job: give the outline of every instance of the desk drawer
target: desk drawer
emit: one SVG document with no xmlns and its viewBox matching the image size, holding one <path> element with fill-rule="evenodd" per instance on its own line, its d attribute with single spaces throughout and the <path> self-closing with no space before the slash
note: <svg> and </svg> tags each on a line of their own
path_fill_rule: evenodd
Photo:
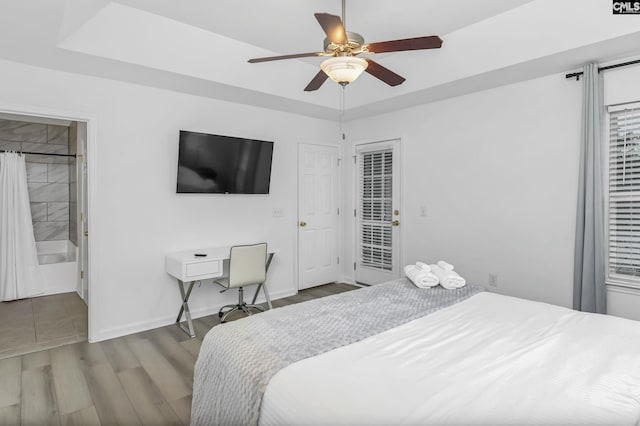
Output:
<svg viewBox="0 0 640 426">
<path fill-rule="evenodd" d="M 221 272 L 221 263 L 219 260 L 215 260 L 215 261 L 192 263 L 186 265 L 186 277 L 195 277 L 212 274 L 216 274 Z"/>
</svg>

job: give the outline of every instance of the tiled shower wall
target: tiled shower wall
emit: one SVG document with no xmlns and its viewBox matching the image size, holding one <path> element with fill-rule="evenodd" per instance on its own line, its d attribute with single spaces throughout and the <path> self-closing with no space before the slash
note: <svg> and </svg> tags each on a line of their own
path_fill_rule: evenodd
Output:
<svg viewBox="0 0 640 426">
<path fill-rule="evenodd" d="M 27 178 L 34 230 L 34 234 L 36 241 L 68 240 L 70 236 L 70 202 L 69 157 L 64 157 L 26 154 Z M 0 150 L 9 150 L 27 152 L 69 154 L 69 127 L 0 119 Z"/>
</svg>

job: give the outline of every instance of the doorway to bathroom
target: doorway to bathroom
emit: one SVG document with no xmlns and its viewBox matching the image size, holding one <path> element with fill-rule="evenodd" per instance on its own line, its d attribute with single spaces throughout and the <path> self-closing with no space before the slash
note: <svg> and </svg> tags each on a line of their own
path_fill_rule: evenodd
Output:
<svg viewBox="0 0 640 426">
<path fill-rule="evenodd" d="M 88 130 L 87 121 L 70 118 L 11 111 L 0 113 L 0 153 L 19 157 L 25 174 L 28 193 L 28 206 L 26 210 L 32 230 L 38 280 L 38 285 L 26 292 L 19 289 L 18 274 L 15 280 L 5 279 L 0 285 L 8 283 L 17 287 L 18 291 L 5 291 L 0 306 L 0 359 L 87 340 L 89 336 L 89 279 L 87 154 Z M 4 258 L 0 265 L 7 271 L 11 261 Z M 25 257 L 14 257 L 18 267 Z"/>
</svg>

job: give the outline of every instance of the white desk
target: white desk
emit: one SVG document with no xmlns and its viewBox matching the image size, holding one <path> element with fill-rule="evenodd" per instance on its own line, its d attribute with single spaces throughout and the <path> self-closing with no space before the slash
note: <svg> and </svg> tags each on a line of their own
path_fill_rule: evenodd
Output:
<svg viewBox="0 0 640 426">
<path fill-rule="evenodd" d="M 182 304 L 176 321 L 176 325 L 191 337 L 195 337 L 188 301 L 195 283 L 202 280 L 224 276 L 224 261 L 229 259 L 230 251 L 230 247 L 215 247 L 212 248 L 189 250 L 171 253 L 166 255 L 165 260 L 166 272 L 177 279 L 182 299 Z M 257 288 L 253 298 L 252 304 L 254 304 L 261 288 L 263 289 L 269 309 L 273 309 L 266 285 L 260 283 Z M 266 270 L 268 271 L 273 255 L 278 251 L 269 249 L 266 262 Z M 181 320 L 183 313 L 186 318 L 187 326 L 183 325 Z M 185 293 L 185 283 L 190 283 Z M 196 252 L 198 254 L 204 254 L 207 256 L 195 256 Z"/>
</svg>

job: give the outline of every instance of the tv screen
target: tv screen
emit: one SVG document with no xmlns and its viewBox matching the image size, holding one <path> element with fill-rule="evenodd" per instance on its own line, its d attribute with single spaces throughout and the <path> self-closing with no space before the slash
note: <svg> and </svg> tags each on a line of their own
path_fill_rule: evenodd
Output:
<svg viewBox="0 0 640 426">
<path fill-rule="evenodd" d="M 177 185 L 177 193 L 218 193 L 241 194 L 269 194 L 273 146 L 272 142 L 184 131 L 180 131 Z"/>
</svg>

